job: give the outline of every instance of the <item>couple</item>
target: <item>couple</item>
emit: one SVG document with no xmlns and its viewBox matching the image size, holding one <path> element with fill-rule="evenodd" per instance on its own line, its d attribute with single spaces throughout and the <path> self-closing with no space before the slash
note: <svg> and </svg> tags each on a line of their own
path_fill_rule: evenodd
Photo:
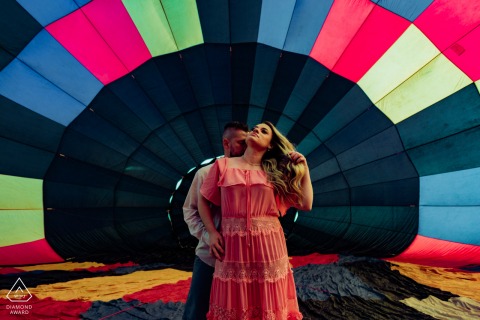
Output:
<svg viewBox="0 0 480 320">
<path fill-rule="evenodd" d="M 257 125 L 249 133 L 247 127 L 237 122 L 227 123 L 224 128 L 223 143 L 225 158 L 217 159 L 214 164 L 200 169 L 195 176 L 184 205 L 184 217 L 192 234 L 200 240 L 197 246 L 191 285 L 183 319 L 220 319 L 302 319 L 298 306 L 293 275 L 289 263 L 285 237 L 278 217 L 285 214 L 288 207 L 295 207 L 301 210 L 311 210 L 313 194 L 309 171 L 305 157 L 294 150 L 293 146 L 270 122 L 266 121 Z"/>
</svg>

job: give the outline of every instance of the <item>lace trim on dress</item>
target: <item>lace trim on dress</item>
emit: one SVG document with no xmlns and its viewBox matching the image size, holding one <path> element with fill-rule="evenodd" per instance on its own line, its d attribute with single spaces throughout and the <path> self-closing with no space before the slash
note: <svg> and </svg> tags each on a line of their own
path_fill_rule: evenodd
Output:
<svg viewBox="0 0 480 320">
<path fill-rule="evenodd" d="M 226 236 L 230 236 L 237 235 L 242 237 L 245 236 L 249 233 L 252 235 L 262 235 L 276 233 L 283 233 L 282 227 L 277 218 L 251 218 L 251 223 L 250 230 L 247 230 L 247 223 L 246 219 L 242 218 L 224 218 L 222 222 L 222 235 Z"/>
<path fill-rule="evenodd" d="M 276 320 L 280 319 L 295 320 L 299 320 L 303 318 L 302 314 L 300 312 L 291 310 L 289 312 L 288 308 L 284 308 L 280 310 L 264 310 L 260 307 L 253 307 L 245 310 L 245 309 L 240 310 L 236 309 L 226 309 L 211 303 L 209 311 L 207 315 L 207 319 L 230 320 L 249 320 L 253 319 L 264 320 Z"/>
<path fill-rule="evenodd" d="M 269 263 L 261 262 L 250 262 L 246 263 L 234 262 L 224 262 L 216 265 L 214 277 L 222 281 L 246 282 L 250 283 L 255 281 L 260 283 L 267 282 L 275 282 L 285 278 L 292 272 L 290 268 L 288 257 L 286 257 L 279 260 L 273 261 Z"/>
</svg>

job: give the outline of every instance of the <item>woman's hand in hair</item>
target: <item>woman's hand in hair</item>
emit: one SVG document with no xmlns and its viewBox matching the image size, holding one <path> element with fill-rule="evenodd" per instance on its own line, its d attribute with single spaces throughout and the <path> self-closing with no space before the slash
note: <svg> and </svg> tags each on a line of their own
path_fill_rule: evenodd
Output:
<svg viewBox="0 0 480 320">
<path fill-rule="evenodd" d="M 304 155 L 296 151 L 293 151 L 289 153 L 290 158 L 293 163 L 297 164 L 304 163 L 306 166 L 306 159 Z"/>
</svg>

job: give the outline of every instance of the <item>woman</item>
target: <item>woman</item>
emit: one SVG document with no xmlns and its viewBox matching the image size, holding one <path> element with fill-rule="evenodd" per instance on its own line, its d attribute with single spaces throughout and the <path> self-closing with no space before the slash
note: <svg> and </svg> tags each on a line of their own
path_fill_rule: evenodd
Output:
<svg viewBox="0 0 480 320">
<path fill-rule="evenodd" d="M 211 254 L 217 257 L 210 299 L 210 309 L 207 315 L 207 319 L 303 319 L 298 307 L 293 276 L 289 263 L 284 234 L 278 218 L 279 214 L 283 215 L 291 205 L 301 210 L 312 210 L 313 192 L 308 167 L 305 157 L 294 150 L 293 145 L 269 122 L 263 122 L 253 128 L 246 138 L 247 149 L 242 157 L 217 160 L 202 185 L 199 206 L 199 211 L 209 236 Z M 210 212 L 210 203 L 222 207 L 222 222 L 220 232 L 215 229 Z"/>
</svg>

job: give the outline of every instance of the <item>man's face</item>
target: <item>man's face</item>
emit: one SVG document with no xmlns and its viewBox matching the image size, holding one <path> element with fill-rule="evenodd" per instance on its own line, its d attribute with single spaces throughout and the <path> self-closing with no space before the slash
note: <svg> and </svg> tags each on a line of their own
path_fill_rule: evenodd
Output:
<svg viewBox="0 0 480 320">
<path fill-rule="evenodd" d="M 247 134 L 245 131 L 241 130 L 235 130 L 233 134 L 231 139 L 229 141 L 229 145 L 230 157 L 237 157 L 242 156 L 245 151 L 246 147 L 245 139 L 246 139 Z"/>
</svg>

